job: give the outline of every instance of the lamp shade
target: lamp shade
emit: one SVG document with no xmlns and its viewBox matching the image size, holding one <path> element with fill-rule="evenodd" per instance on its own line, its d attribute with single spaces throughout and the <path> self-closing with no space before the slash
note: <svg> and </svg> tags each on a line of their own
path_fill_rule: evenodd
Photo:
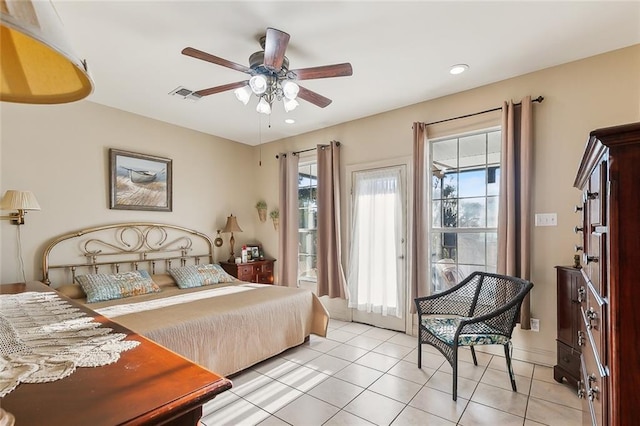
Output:
<svg viewBox="0 0 640 426">
<path fill-rule="evenodd" d="M 41 210 L 40 206 L 34 194 L 30 191 L 7 190 L 0 203 L 0 207 L 4 210 Z"/>
<path fill-rule="evenodd" d="M 266 92 L 267 88 L 267 78 L 262 75 L 258 74 L 251 77 L 249 81 L 250 88 L 255 94 L 260 95 Z"/>
<path fill-rule="evenodd" d="M 86 68 L 86 64 L 79 60 L 73 52 L 65 36 L 62 23 L 51 1 L 11 0 L 0 1 L 0 67 L 0 100 L 9 102 L 39 104 L 52 104 L 72 102 L 86 97 L 92 92 L 93 84 Z"/>
<path fill-rule="evenodd" d="M 297 84 L 290 80 L 284 80 L 281 85 L 284 97 L 288 99 L 292 100 L 296 98 L 299 92 L 299 87 Z"/>
<path fill-rule="evenodd" d="M 271 105 L 266 101 L 264 97 L 261 97 L 259 102 L 256 107 L 256 111 L 263 114 L 270 114 L 271 112 Z"/>
<path fill-rule="evenodd" d="M 244 86 L 240 88 L 239 88 L 234 91 L 235 97 L 245 105 L 249 102 L 252 93 L 250 88 L 248 87 L 250 86 Z"/>
<path fill-rule="evenodd" d="M 221 231 L 224 233 L 239 232 L 243 232 L 241 228 L 239 226 L 237 222 L 237 218 L 235 216 L 231 215 L 227 218 L 227 221 L 223 230 Z"/>
</svg>

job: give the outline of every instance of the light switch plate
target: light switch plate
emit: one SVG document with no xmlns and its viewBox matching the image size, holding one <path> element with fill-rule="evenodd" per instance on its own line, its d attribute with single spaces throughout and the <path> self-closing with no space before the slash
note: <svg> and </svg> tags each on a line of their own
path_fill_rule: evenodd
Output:
<svg viewBox="0 0 640 426">
<path fill-rule="evenodd" d="M 557 226 L 557 214 L 555 213 L 537 213 L 539 214 L 535 214 L 535 226 Z"/>
</svg>

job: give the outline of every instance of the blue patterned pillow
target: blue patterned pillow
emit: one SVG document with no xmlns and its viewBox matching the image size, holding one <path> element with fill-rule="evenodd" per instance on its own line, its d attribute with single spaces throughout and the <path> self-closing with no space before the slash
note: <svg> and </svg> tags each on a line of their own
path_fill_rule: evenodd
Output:
<svg viewBox="0 0 640 426">
<path fill-rule="evenodd" d="M 169 272 L 173 277 L 180 288 L 191 288 L 206 285 L 238 281 L 238 280 L 230 275 L 218 264 L 208 264 L 204 265 L 193 265 L 170 269 Z"/>
<path fill-rule="evenodd" d="M 91 303 L 122 298 L 150 293 L 161 292 L 160 288 L 154 283 L 147 271 L 132 271 L 113 275 L 109 274 L 94 274 L 77 276 L 76 281 L 83 289 L 87 296 L 87 303 Z"/>
</svg>

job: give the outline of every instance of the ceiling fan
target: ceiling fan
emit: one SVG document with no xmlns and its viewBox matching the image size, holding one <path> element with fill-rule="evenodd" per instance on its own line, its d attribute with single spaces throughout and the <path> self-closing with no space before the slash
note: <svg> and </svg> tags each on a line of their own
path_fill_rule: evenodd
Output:
<svg viewBox="0 0 640 426">
<path fill-rule="evenodd" d="M 267 28 L 265 36 L 260 38 L 260 44 L 263 50 L 253 53 L 249 58 L 249 67 L 245 66 L 190 47 L 183 49 L 182 54 L 232 69 L 243 72 L 251 76 L 249 79 L 196 91 L 195 95 L 206 96 L 231 90 L 235 90 L 236 97 L 246 105 L 253 93 L 260 98 L 257 108 L 258 112 L 270 114 L 274 100 L 283 100 L 286 112 L 293 110 L 298 104 L 295 98 L 301 98 L 321 108 L 328 106 L 332 100 L 306 88 L 300 86 L 294 81 L 347 76 L 352 76 L 352 67 L 350 63 L 345 63 L 289 70 L 289 61 L 285 54 L 290 38 L 289 34 L 273 28 Z"/>
</svg>

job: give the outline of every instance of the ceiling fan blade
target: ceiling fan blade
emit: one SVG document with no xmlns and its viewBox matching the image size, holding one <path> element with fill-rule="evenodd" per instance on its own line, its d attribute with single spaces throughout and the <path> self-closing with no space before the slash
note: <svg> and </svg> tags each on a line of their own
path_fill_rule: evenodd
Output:
<svg viewBox="0 0 640 426">
<path fill-rule="evenodd" d="M 264 51 L 264 65 L 268 68 L 275 71 L 279 71 L 282 67 L 283 62 L 286 50 L 289 42 L 290 36 L 288 33 L 272 28 L 267 28 Z"/>
<path fill-rule="evenodd" d="M 350 63 L 342 63 L 338 64 L 315 67 L 292 70 L 289 71 L 287 75 L 291 78 L 299 80 L 304 80 L 336 77 L 347 76 L 351 76 L 353 72 L 352 67 Z"/>
<path fill-rule="evenodd" d="M 229 68 L 239 71 L 247 73 L 251 73 L 251 69 L 243 65 L 232 62 L 199 50 L 191 47 L 188 47 L 182 50 L 182 54 L 206 61 Z"/>
<path fill-rule="evenodd" d="M 248 80 L 244 80 L 246 81 L 242 81 L 214 87 L 200 90 L 193 93 L 201 96 L 205 96 L 222 92 L 239 88 L 248 85 Z"/>
<path fill-rule="evenodd" d="M 332 100 L 312 91 L 301 86 L 299 86 L 299 91 L 297 97 L 305 100 L 319 107 L 323 108 L 331 104 Z"/>
</svg>

